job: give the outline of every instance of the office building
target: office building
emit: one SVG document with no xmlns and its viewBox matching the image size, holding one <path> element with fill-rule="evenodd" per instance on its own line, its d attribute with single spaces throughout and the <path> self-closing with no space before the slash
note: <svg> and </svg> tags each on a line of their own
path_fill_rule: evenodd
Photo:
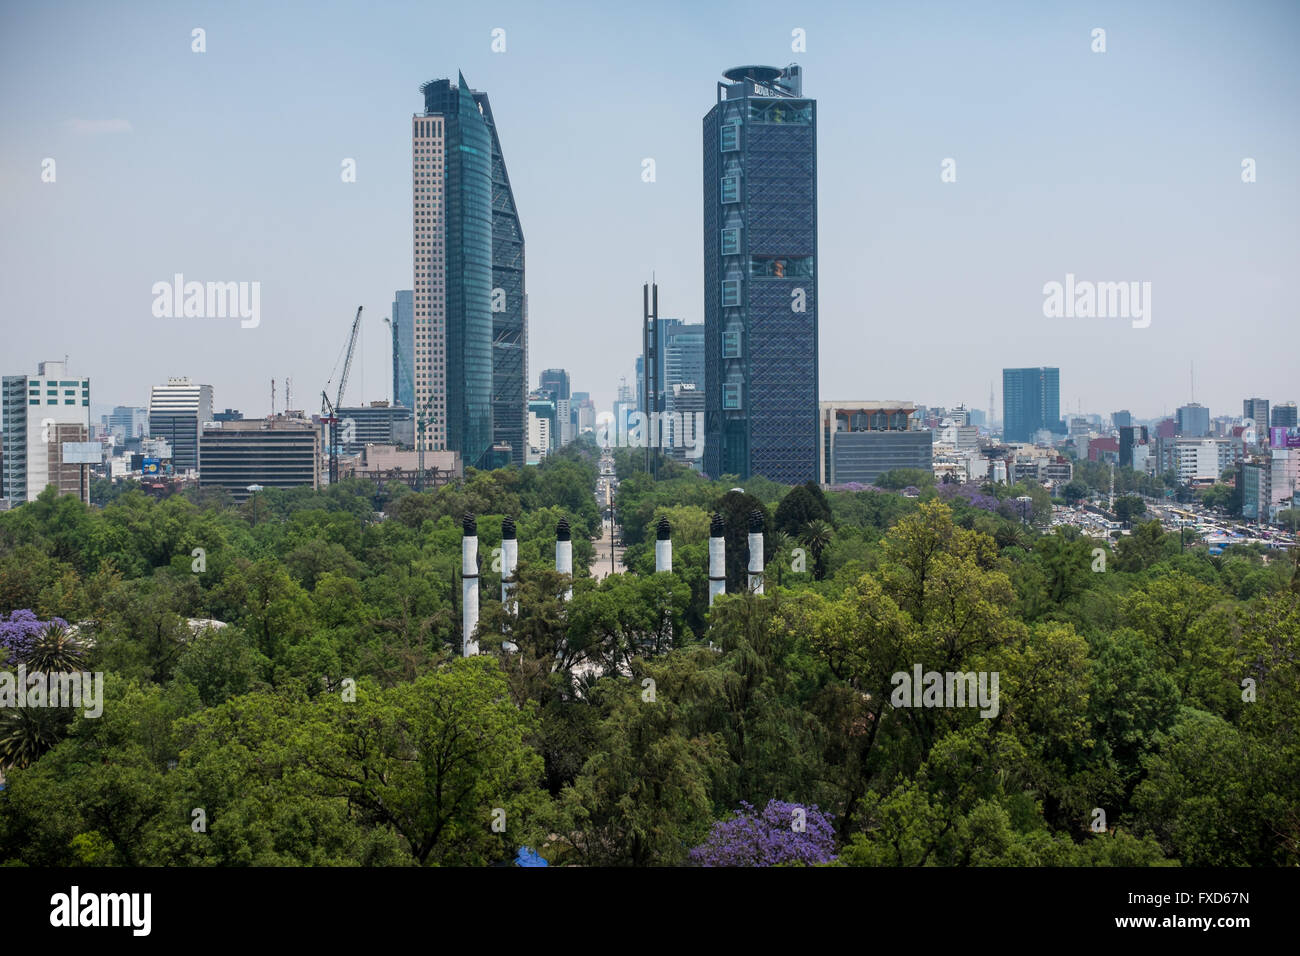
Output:
<svg viewBox="0 0 1300 956">
<path fill-rule="evenodd" d="M 416 367 L 414 290 L 397 290 L 391 308 L 390 324 L 392 335 L 393 402 L 411 409 L 415 408 L 414 371 Z"/>
<path fill-rule="evenodd" d="M 529 396 L 528 406 L 530 417 L 530 431 L 529 440 L 530 446 L 540 449 L 545 454 L 558 448 L 559 430 L 557 418 L 557 402 L 549 396 L 549 391 L 538 391 Z M 544 446 L 534 441 L 538 433 L 532 422 L 533 418 L 545 422 L 544 433 L 546 441 Z"/>
<path fill-rule="evenodd" d="M 36 376 L 13 375 L 3 376 L 0 410 L 2 461 L 0 465 L 0 497 L 16 504 L 33 500 L 49 485 L 54 485 L 60 495 L 71 494 L 89 502 L 89 466 L 98 462 L 95 448 L 90 447 L 90 383 L 88 378 L 69 376 L 64 362 L 40 362 Z"/>
<path fill-rule="evenodd" d="M 695 383 L 703 387 L 705 376 L 705 325 L 701 323 L 687 323 L 679 318 L 661 318 L 652 323 L 649 340 L 644 344 L 650 348 L 655 361 L 653 380 L 657 383 L 654 409 L 661 412 L 668 410 L 673 386 L 684 383 Z M 650 406 L 644 392 L 646 358 L 643 352 L 636 362 L 639 410 L 649 412 Z"/>
<path fill-rule="evenodd" d="M 1237 485 L 1241 492 L 1241 515 L 1244 519 L 1254 521 L 1269 521 L 1271 462 L 1268 458 L 1253 458 L 1238 463 L 1236 477 Z"/>
<path fill-rule="evenodd" d="M 536 464 L 550 452 L 551 447 L 552 419 L 544 414 L 539 414 L 531 401 L 528 414 L 529 442 L 528 454 L 526 464 Z"/>
<path fill-rule="evenodd" d="M 1041 484 L 1061 485 L 1066 484 L 1072 479 L 1073 469 L 1071 461 L 1063 456 L 1051 455 L 1034 455 L 1031 448 L 1028 454 L 1017 453 L 1010 463 L 1010 479 L 1013 484 L 1031 480 Z"/>
<path fill-rule="evenodd" d="M 414 447 L 414 422 L 412 409 L 404 406 L 394 406 L 385 401 L 374 401 L 366 406 L 341 407 L 337 411 L 337 416 L 340 420 L 338 442 L 344 454 L 355 454 L 369 444 L 398 446 L 406 448 Z M 323 435 L 322 442 L 327 448 L 327 440 Z"/>
<path fill-rule="evenodd" d="M 239 410 L 227 408 L 221 412 L 213 412 L 212 420 L 217 422 L 242 421 L 244 417 Z"/>
<path fill-rule="evenodd" d="M 116 406 L 111 413 L 100 416 L 106 432 L 114 437 L 118 444 L 123 445 L 127 442 L 137 440 L 145 435 L 148 425 L 148 408 L 124 406 Z"/>
<path fill-rule="evenodd" d="M 1210 435 L 1210 417 L 1208 408 L 1197 403 L 1193 402 L 1178 408 L 1176 412 L 1177 434 L 1181 437 L 1206 437 Z"/>
<path fill-rule="evenodd" d="M 1300 448 L 1295 447 L 1285 448 L 1269 448 L 1269 500 L 1268 517 L 1270 521 L 1277 521 L 1279 510 L 1295 508 L 1300 503 L 1297 499 L 1297 493 L 1300 489 Z"/>
<path fill-rule="evenodd" d="M 885 472 L 902 468 L 932 469 L 934 432 L 921 428 L 916 404 L 896 401 L 828 401 L 819 403 L 818 481 L 825 486 L 854 482 L 870 484 Z"/>
<path fill-rule="evenodd" d="M 1112 413 L 1112 424 L 1116 429 L 1132 426 L 1132 416 L 1130 411 L 1126 410 L 1121 410 Z"/>
<path fill-rule="evenodd" d="M 1134 468 L 1134 448 L 1139 445 L 1146 445 L 1149 440 L 1147 426 L 1140 426 L 1125 425 L 1119 427 L 1119 466 Z"/>
<path fill-rule="evenodd" d="M 1233 444 L 1231 440 L 1180 436 L 1173 443 L 1174 469 L 1181 484 L 1216 482 L 1222 473 L 1234 464 Z"/>
<path fill-rule="evenodd" d="M 673 384 L 667 398 L 666 439 L 669 456 L 700 471 L 703 465 L 705 406 L 705 391 L 703 386 L 692 382 Z"/>
<path fill-rule="evenodd" d="M 492 428 L 494 447 L 510 445 L 510 463 L 523 467 L 526 458 L 527 430 L 526 406 L 528 387 L 527 297 L 525 279 L 525 243 L 514 197 L 502 151 L 499 134 L 487 92 L 471 91 L 481 111 L 491 139 L 492 227 Z"/>
<path fill-rule="evenodd" d="M 166 439 L 173 451 L 173 468 L 178 475 L 199 468 L 199 436 L 203 424 L 213 420 L 213 386 L 196 384 L 186 377 L 170 377 L 165 385 L 157 385 L 152 388 L 149 403 L 149 437 Z"/>
<path fill-rule="evenodd" d="M 354 456 L 345 461 L 340 461 L 340 478 L 355 477 L 378 481 L 400 480 L 409 487 L 415 487 L 419 470 L 419 454 L 415 450 L 399 448 L 395 445 L 367 444 Z M 424 452 L 425 488 L 437 487 L 464 475 L 459 456 L 454 451 Z"/>
<path fill-rule="evenodd" d="M 420 441 L 433 450 L 458 450 L 467 466 L 478 466 L 492 446 L 492 373 L 493 297 L 491 132 L 462 74 L 458 86 L 443 78 L 422 85 L 425 111 L 413 117 L 414 323 L 414 402 L 429 423 Z"/>
<path fill-rule="evenodd" d="M 1298 426 L 1297 413 L 1297 404 L 1293 402 L 1277 403 L 1273 406 L 1270 417 L 1270 427 L 1294 428 Z"/>
<path fill-rule="evenodd" d="M 703 389 L 705 382 L 705 327 L 703 323 L 688 324 L 681 323 L 666 330 L 662 352 L 663 373 L 659 380 L 663 383 L 665 402 L 658 407 L 668 409 L 671 404 L 670 396 L 675 385 L 684 384 L 697 384 Z"/>
<path fill-rule="evenodd" d="M 1266 440 L 1268 424 L 1270 420 L 1270 404 L 1268 399 L 1256 398 L 1243 399 L 1243 418 L 1251 420 L 1255 423 L 1257 439 L 1262 442 Z"/>
<path fill-rule="evenodd" d="M 570 400 L 570 375 L 565 369 L 546 369 L 539 374 L 539 391 L 547 392 L 553 400 L 561 399 Z"/>
<path fill-rule="evenodd" d="M 201 433 L 199 483 L 202 488 L 225 488 L 238 503 L 248 498 L 250 485 L 283 489 L 301 487 L 320 488 L 321 482 L 322 447 L 318 430 L 310 420 L 280 415 L 263 419 L 206 423 Z"/>
<path fill-rule="evenodd" d="M 581 400 L 576 409 L 576 429 L 579 436 L 587 432 L 594 432 L 596 427 L 596 408 L 593 401 L 589 397 Z"/>
<path fill-rule="evenodd" d="M 1007 442 L 1033 442 L 1038 432 L 1045 430 L 1052 433 L 1061 433 L 1059 369 L 1054 367 L 1003 369 L 1003 439 Z"/>
<path fill-rule="evenodd" d="M 793 485 L 818 478 L 818 358 L 816 101 L 803 96 L 801 68 L 793 64 L 783 69 L 749 65 L 728 70 L 716 88 L 716 101 L 703 119 L 704 281 L 706 419 L 705 472 L 710 475 L 762 476 Z"/>
</svg>

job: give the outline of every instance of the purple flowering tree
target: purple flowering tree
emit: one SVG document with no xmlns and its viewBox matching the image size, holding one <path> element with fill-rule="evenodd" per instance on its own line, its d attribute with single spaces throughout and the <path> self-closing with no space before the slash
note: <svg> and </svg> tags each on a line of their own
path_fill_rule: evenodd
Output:
<svg viewBox="0 0 1300 956">
<path fill-rule="evenodd" d="M 49 622 L 41 622 L 30 609 L 14 610 L 8 617 L 0 615 L 0 665 L 7 666 L 14 665 L 30 656 L 35 645 L 43 632 L 51 622 L 66 629 L 66 621 L 56 617 Z"/>
<path fill-rule="evenodd" d="M 998 512 L 1000 503 L 997 498 L 983 493 L 979 484 L 973 482 L 955 483 L 939 484 L 938 489 L 940 500 L 950 503 L 959 498 L 971 506 L 985 511 Z"/>
<path fill-rule="evenodd" d="M 815 805 L 807 806 L 772 799 L 759 814 L 751 804 L 742 801 L 741 808 L 734 818 L 714 824 L 705 842 L 690 852 L 690 861 L 696 866 L 770 866 L 782 864 L 798 864 L 809 865 L 833 861 L 835 846 L 832 815 L 821 812 Z"/>
</svg>

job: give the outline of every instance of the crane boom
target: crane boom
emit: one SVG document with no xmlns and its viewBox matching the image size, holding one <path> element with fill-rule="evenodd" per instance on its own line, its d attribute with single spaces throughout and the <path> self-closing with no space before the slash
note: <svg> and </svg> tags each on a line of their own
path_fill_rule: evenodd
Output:
<svg viewBox="0 0 1300 956">
<path fill-rule="evenodd" d="M 342 406 L 343 397 L 350 371 L 355 347 L 357 341 L 363 306 L 359 306 L 352 325 L 342 372 L 340 379 L 337 396 L 334 405 L 336 409 Z"/>
</svg>

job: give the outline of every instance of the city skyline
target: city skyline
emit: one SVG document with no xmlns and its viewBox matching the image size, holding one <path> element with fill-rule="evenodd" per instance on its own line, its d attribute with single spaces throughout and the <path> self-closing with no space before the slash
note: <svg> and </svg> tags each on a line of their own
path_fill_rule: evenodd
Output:
<svg viewBox="0 0 1300 956">
<path fill-rule="evenodd" d="M 414 5 L 347 14 L 356 30 L 305 23 L 293 10 L 162 13 L 68 5 L 6 12 L 0 39 L 7 74 L 0 165 L 6 180 L 2 275 L 16 315 L 42 318 L 6 323 L 7 372 L 68 355 L 70 368 L 95 379 L 96 408 L 145 403 L 150 385 L 175 375 L 213 384 L 216 403 L 255 415 L 269 407 L 270 379 L 293 378 L 296 396 L 313 396 L 327 376 L 357 302 L 367 306 L 349 404 L 390 397 L 391 344 L 383 322 L 395 289 L 409 288 L 409 104 L 423 79 L 461 69 L 491 95 L 515 194 L 531 240 L 529 368 L 561 366 L 606 409 L 638 346 L 640 282 L 656 274 L 663 314 L 703 321 L 699 110 L 721 71 L 742 62 L 798 63 L 812 72 L 825 122 L 819 141 L 822 394 L 911 395 L 926 403 L 976 406 L 1004 365 L 1054 365 L 1068 382 L 1061 413 L 1129 407 L 1138 419 L 1156 419 L 1195 399 L 1216 414 L 1232 413 L 1247 393 L 1282 402 L 1296 398 L 1285 347 L 1258 347 L 1286 337 L 1285 277 L 1296 256 L 1296 67 L 1284 58 L 1297 33 L 1297 12 L 1283 5 L 1261 6 L 1246 25 L 1220 9 L 1193 18 L 1169 3 L 1137 11 L 1106 3 L 1081 16 L 1008 3 L 977 13 L 950 4 L 946 30 L 895 5 L 872 12 L 799 13 L 776 25 L 757 15 L 721 39 L 710 15 L 669 3 L 653 15 L 583 10 L 584 33 L 614 38 L 631 28 L 673 41 L 673 83 L 648 83 L 660 51 L 571 40 L 568 22 L 518 5 L 485 16 L 453 10 L 439 35 L 415 28 L 434 19 Z M 1041 288 L 1070 274 L 1092 281 L 1151 281 L 1155 303 L 1149 328 L 1111 319 L 1046 319 Z M 262 282 L 262 322 L 153 317 L 150 288 L 179 272 L 202 281 Z M 573 122 L 574 110 L 538 110 L 534 77 L 561 49 L 570 75 L 600 77 L 599 96 L 626 107 L 596 125 Z M 35 86 L 14 81 L 35 71 L 60 71 L 61 83 Z M 72 13 L 84 29 L 65 39 L 54 22 Z M 341 68 L 341 37 L 385 40 L 346 46 L 353 60 Z M 1089 49 L 1094 27 L 1109 31 L 1105 54 Z M 1241 182 L 1243 158 L 1258 163 L 1257 182 Z M 191 52 L 193 28 L 205 29 L 206 52 Z M 41 182 L 45 157 L 58 163 L 55 182 Z M 805 30 L 806 51 L 792 50 L 791 31 Z M 495 28 L 505 29 L 505 52 L 493 53 Z M 955 159 L 956 182 L 941 181 L 948 158 Z M 339 177 L 350 158 L 356 182 Z"/>
</svg>

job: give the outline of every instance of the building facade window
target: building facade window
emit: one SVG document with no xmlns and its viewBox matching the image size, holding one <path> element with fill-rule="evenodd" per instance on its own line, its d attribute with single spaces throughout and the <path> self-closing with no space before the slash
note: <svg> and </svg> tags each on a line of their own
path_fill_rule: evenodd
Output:
<svg viewBox="0 0 1300 956">
<path fill-rule="evenodd" d="M 721 126 L 721 151 L 726 152 L 737 151 L 739 148 L 739 134 L 740 128 L 739 124 L 725 124 Z"/>
<path fill-rule="evenodd" d="M 722 352 L 723 358 L 738 358 L 741 354 L 741 333 L 738 331 L 723 332 L 722 345 Z"/>
<path fill-rule="evenodd" d="M 739 176 L 728 176 L 721 179 L 721 202 L 724 204 L 738 203 L 740 201 Z"/>
<path fill-rule="evenodd" d="M 727 228 L 721 230 L 721 255 L 725 256 L 738 255 L 740 247 L 739 232 L 739 228 Z"/>
<path fill-rule="evenodd" d="M 727 279 L 722 281 L 721 286 L 721 305 L 724 307 L 737 307 L 740 303 L 740 286 L 741 284 L 739 279 Z"/>
<path fill-rule="evenodd" d="M 723 388 L 723 408 L 726 410 L 737 410 L 741 408 L 741 387 L 740 383 L 724 383 Z"/>
</svg>

